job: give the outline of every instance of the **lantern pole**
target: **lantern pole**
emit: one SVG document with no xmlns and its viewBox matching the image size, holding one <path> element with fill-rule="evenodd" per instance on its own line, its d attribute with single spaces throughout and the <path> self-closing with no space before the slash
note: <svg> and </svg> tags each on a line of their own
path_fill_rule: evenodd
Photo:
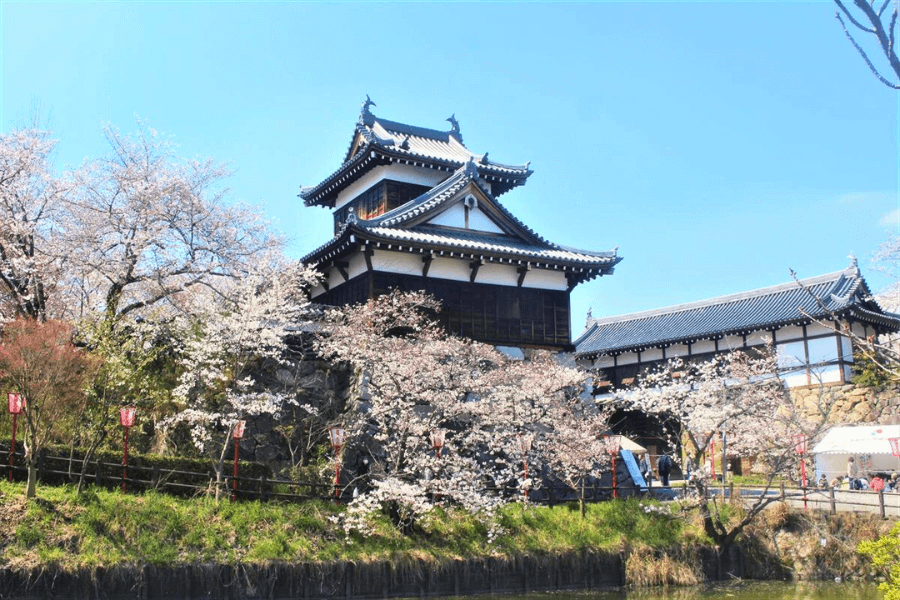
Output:
<svg viewBox="0 0 900 600">
<path fill-rule="evenodd" d="M 613 498 L 618 498 L 617 489 L 617 456 L 619 452 L 621 444 L 621 435 L 605 435 L 604 438 L 608 451 L 612 458 L 612 468 L 613 490 Z"/>
<path fill-rule="evenodd" d="M 523 465 L 523 472 L 524 476 L 523 483 L 523 489 L 525 501 L 527 502 L 529 498 L 528 469 L 527 453 L 532 449 L 533 443 L 533 437 L 529 435 L 520 434 L 518 436 L 519 446 L 522 453 Z"/>
<path fill-rule="evenodd" d="M 123 466 L 122 477 L 121 490 L 124 494 L 126 490 L 127 470 L 128 450 L 129 430 L 134 424 L 136 408 L 132 406 L 120 408 L 120 424 L 124 429 L 124 449 L 122 465 Z"/>
<path fill-rule="evenodd" d="M 345 443 L 346 433 L 345 429 L 336 427 L 329 430 L 330 441 L 335 454 L 335 469 L 334 486 L 335 502 L 338 502 L 340 497 L 340 474 L 341 468 L 340 453 Z"/>
<path fill-rule="evenodd" d="M 240 440 L 243 438 L 246 424 L 245 420 L 240 420 L 235 423 L 232 435 L 234 442 L 234 462 L 233 467 L 232 490 L 231 500 L 233 503 L 236 499 L 236 492 L 238 476 L 239 452 L 239 448 Z"/>
<path fill-rule="evenodd" d="M 801 473 L 801 485 L 803 489 L 804 510 L 808 510 L 807 501 L 807 479 L 805 465 L 805 458 L 804 456 L 807 450 L 808 443 L 807 436 L 801 433 L 802 434 L 793 434 L 792 439 L 796 451 L 800 457 Z"/>
<path fill-rule="evenodd" d="M 23 413 L 24 407 L 24 402 L 20 393 L 8 392 L 8 411 L 12 414 L 13 420 L 11 444 L 9 454 L 9 468 L 8 473 L 9 481 L 11 484 L 14 464 L 14 458 L 17 427 L 17 421 L 18 415 Z"/>
<path fill-rule="evenodd" d="M 440 460 L 443 446 L 445 441 L 446 430 L 437 427 L 430 432 L 430 437 L 433 450 L 437 459 Z M 440 499 L 440 494 L 436 493 L 434 495 L 434 500 L 436 501 Z"/>
</svg>

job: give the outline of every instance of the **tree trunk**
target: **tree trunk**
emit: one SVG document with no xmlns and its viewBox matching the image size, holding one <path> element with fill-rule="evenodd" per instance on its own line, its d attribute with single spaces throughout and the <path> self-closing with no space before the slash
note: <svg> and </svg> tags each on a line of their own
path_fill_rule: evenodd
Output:
<svg viewBox="0 0 900 600">
<path fill-rule="evenodd" d="M 582 479 L 581 484 L 581 489 L 579 498 L 580 510 L 581 517 L 583 520 L 586 516 L 585 491 L 585 479 Z"/>
<path fill-rule="evenodd" d="M 27 461 L 27 475 L 26 498 L 30 499 L 36 497 L 36 491 L 37 473 L 38 467 L 36 458 L 32 452 L 32 456 L 29 457 Z"/>
</svg>

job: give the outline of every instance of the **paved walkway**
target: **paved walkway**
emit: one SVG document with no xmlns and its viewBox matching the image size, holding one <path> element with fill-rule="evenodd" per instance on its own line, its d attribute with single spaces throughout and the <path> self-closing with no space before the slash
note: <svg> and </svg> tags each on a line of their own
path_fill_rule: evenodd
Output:
<svg viewBox="0 0 900 600">
<path fill-rule="evenodd" d="M 784 492 L 784 499 L 787 504 L 795 508 L 803 508 L 805 504 L 810 509 L 822 510 L 838 512 L 863 512 L 881 514 L 887 517 L 900 517 L 900 493 L 894 492 L 886 492 L 882 494 L 872 491 L 833 490 L 833 499 L 831 490 L 807 489 L 804 500 L 804 491 L 796 488 L 786 488 Z M 749 487 L 734 487 L 734 494 L 739 493 L 748 500 L 763 493 L 763 488 Z M 769 488 L 767 495 L 779 498 L 783 495 L 781 488 Z M 721 495 L 723 491 L 722 487 L 711 488 L 711 493 Z M 731 491 L 726 487 L 724 491 L 727 497 Z"/>
</svg>

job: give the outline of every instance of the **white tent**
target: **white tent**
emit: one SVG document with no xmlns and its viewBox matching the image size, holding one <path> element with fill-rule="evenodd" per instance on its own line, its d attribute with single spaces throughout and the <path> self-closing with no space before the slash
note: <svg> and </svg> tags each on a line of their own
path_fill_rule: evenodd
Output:
<svg viewBox="0 0 900 600">
<path fill-rule="evenodd" d="M 811 451 L 815 459 L 816 480 L 824 473 L 829 481 L 840 475 L 846 476 L 848 457 L 853 456 L 862 474 L 872 474 L 876 472 L 890 473 L 894 471 L 900 471 L 900 458 L 893 456 L 890 438 L 900 438 L 900 425 L 876 425 L 874 426 L 849 426 L 833 427 Z"/>
</svg>

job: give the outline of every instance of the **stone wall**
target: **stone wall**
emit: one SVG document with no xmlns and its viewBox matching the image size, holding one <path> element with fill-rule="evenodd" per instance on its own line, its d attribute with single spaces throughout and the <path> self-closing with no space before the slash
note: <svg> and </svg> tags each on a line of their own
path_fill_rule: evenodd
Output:
<svg viewBox="0 0 900 600">
<path fill-rule="evenodd" d="M 810 419 L 818 421 L 819 406 L 830 407 L 829 421 L 836 424 L 900 424 L 900 386 L 890 386 L 879 388 L 858 386 L 853 384 L 835 384 L 829 385 L 791 388 L 790 392 L 792 397 L 805 411 Z"/>
</svg>

